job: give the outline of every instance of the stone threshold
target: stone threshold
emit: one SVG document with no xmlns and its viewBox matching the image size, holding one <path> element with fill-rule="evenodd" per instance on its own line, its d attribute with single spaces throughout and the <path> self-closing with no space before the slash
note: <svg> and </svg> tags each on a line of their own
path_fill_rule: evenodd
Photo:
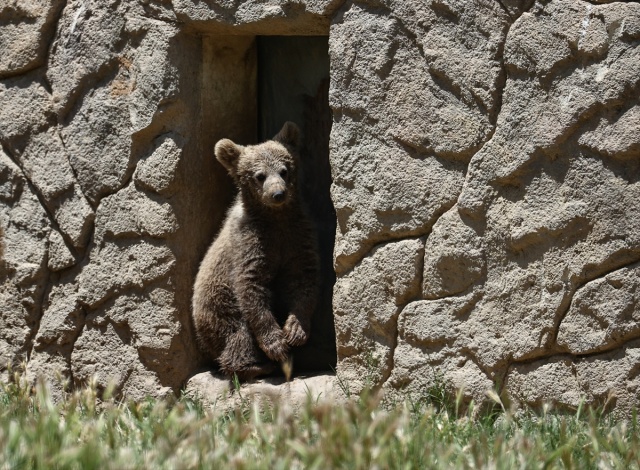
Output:
<svg viewBox="0 0 640 470">
<path fill-rule="evenodd" d="M 241 384 L 237 389 L 232 381 L 211 371 L 205 371 L 193 375 L 187 382 L 185 388 L 185 395 L 200 400 L 213 411 L 224 413 L 244 406 L 256 403 L 260 406 L 276 406 L 288 408 L 297 411 L 309 402 L 318 403 L 329 400 L 333 401 L 342 399 L 344 395 L 340 392 L 335 374 L 323 374 L 294 377 L 291 381 L 287 382 L 284 377 L 269 377 Z"/>
</svg>

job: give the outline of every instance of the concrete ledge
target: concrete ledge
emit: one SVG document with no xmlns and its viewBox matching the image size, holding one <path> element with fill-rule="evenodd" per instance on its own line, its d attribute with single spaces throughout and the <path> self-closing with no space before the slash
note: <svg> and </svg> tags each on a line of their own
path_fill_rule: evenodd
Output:
<svg viewBox="0 0 640 470">
<path fill-rule="evenodd" d="M 233 383 L 228 379 L 208 371 L 196 374 L 188 380 L 185 389 L 186 395 L 202 400 L 205 405 L 216 411 L 227 412 L 246 404 L 258 403 L 266 406 L 275 405 L 287 407 L 296 411 L 310 401 L 316 403 L 328 400 L 340 400 L 344 399 L 337 384 L 335 375 L 331 374 L 297 377 L 287 383 L 283 377 L 270 377 L 247 383 L 242 384 L 239 389 L 235 388 Z"/>
</svg>

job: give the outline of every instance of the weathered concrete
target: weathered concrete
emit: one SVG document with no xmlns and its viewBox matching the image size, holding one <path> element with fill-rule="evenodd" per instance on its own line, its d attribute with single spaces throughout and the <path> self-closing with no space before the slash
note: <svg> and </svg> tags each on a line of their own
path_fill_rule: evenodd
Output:
<svg viewBox="0 0 640 470">
<path fill-rule="evenodd" d="M 216 139 L 226 137 L 249 143 L 256 136 L 253 35 L 329 35 L 330 78 L 329 101 L 333 114 L 329 151 L 337 226 L 333 264 L 337 275 L 333 299 L 339 374 L 356 394 L 366 386 L 383 390 L 389 397 L 418 396 L 442 381 L 448 389 L 463 388 L 467 398 L 482 401 L 488 388 L 503 387 L 516 403 L 539 405 L 547 399 L 569 407 L 582 401 L 609 403 L 622 413 L 638 403 L 636 351 L 640 333 L 637 295 L 640 252 L 640 10 L 639 2 L 398 0 L 335 1 L 35 0 L 0 6 L 0 152 L 0 223 L 4 231 L 5 256 L 0 271 L 0 363 L 28 361 L 28 375 L 61 375 L 78 386 L 95 374 L 101 387 L 113 379 L 127 397 L 176 393 L 200 365 L 189 323 L 191 288 L 198 263 L 216 231 L 232 195 L 230 183 L 211 156 Z M 224 100 L 247 89 L 246 99 L 235 109 Z M 231 83 L 222 63 L 233 65 L 237 79 Z"/>
<path fill-rule="evenodd" d="M 262 406 L 276 406 L 283 407 L 295 412 L 309 403 L 315 404 L 324 402 L 335 403 L 346 399 L 345 393 L 340 387 L 334 375 L 323 374 L 305 377 L 298 377 L 287 383 L 283 378 L 272 378 L 262 379 L 237 387 L 232 381 L 217 376 L 209 372 L 201 372 L 190 378 L 184 391 L 187 395 L 200 400 L 215 411 L 223 413 L 256 402 Z"/>
</svg>

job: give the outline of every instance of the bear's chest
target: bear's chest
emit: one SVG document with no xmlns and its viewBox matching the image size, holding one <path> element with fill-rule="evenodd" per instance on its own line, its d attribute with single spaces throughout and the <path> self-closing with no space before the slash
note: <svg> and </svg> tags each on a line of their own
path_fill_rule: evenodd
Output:
<svg viewBox="0 0 640 470">
<path fill-rule="evenodd" d="M 267 264 L 271 267 L 275 275 L 279 272 L 286 269 L 293 260 L 299 242 L 295 236 L 285 231 L 274 231 L 266 236 L 261 243 Z"/>
</svg>

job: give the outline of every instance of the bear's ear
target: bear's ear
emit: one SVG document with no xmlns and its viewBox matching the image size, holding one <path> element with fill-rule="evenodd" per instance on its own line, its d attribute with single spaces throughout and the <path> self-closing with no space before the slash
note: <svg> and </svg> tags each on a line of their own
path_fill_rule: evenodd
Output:
<svg viewBox="0 0 640 470">
<path fill-rule="evenodd" d="M 227 139 L 222 139 L 215 145 L 215 154 L 217 159 L 227 170 L 231 176 L 235 176 L 238 160 L 244 148 Z"/>
<path fill-rule="evenodd" d="M 273 139 L 273 140 L 292 147 L 296 149 L 300 146 L 300 131 L 297 125 L 292 122 L 286 121 L 282 128 L 278 133 Z"/>
</svg>

